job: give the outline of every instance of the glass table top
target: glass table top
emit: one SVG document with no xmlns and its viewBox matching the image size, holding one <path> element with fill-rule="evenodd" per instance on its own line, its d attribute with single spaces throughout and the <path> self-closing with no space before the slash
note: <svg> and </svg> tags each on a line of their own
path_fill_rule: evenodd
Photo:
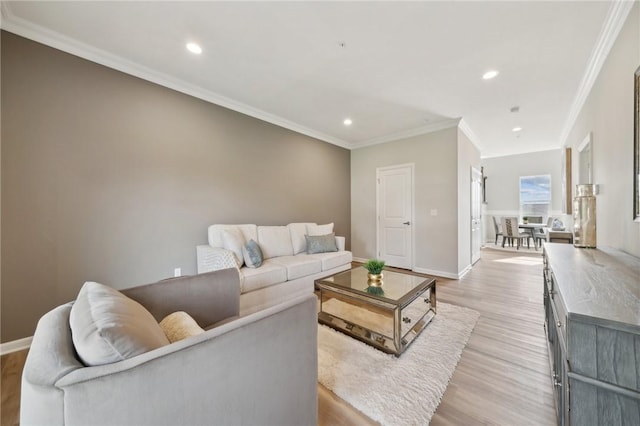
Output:
<svg viewBox="0 0 640 426">
<path fill-rule="evenodd" d="M 364 266 L 352 269 L 317 281 L 323 284 L 340 288 L 364 294 L 370 297 L 388 301 L 399 302 L 408 294 L 434 280 L 435 279 L 388 271 L 383 271 L 382 285 L 378 287 L 370 285 L 367 275 L 368 273 Z"/>
</svg>

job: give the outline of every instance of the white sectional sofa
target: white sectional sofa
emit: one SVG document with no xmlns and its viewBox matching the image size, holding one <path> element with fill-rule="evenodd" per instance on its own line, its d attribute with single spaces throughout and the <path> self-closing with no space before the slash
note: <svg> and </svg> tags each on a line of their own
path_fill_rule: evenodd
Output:
<svg viewBox="0 0 640 426">
<path fill-rule="evenodd" d="M 312 223 L 292 223 L 285 226 L 258 226 L 254 224 L 228 225 L 211 225 L 208 229 L 208 245 L 197 245 L 197 269 L 200 273 L 229 268 L 237 268 L 240 273 L 240 314 L 245 315 L 255 312 L 301 295 L 313 293 L 314 280 L 351 268 L 352 253 L 345 250 L 345 237 L 335 236 L 335 251 L 307 254 L 307 236 L 325 236 L 333 234 L 333 224 L 319 225 Z M 241 246 L 253 239 L 261 249 L 264 261 L 259 267 L 249 267 L 245 261 L 247 253 L 243 253 Z"/>
</svg>

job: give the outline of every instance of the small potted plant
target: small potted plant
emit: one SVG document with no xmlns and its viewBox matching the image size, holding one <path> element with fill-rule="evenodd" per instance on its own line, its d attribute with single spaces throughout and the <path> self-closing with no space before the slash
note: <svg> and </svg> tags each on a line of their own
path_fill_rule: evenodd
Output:
<svg viewBox="0 0 640 426">
<path fill-rule="evenodd" d="M 382 281 L 383 276 L 382 272 L 386 263 L 382 260 L 374 259 L 370 259 L 363 265 L 366 270 L 367 268 L 368 274 L 368 278 L 370 283 L 378 283 Z"/>
<path fill-rule="evenodd" d="M 529 218 L 525 216 L 523 216 L 523 222 L 524 224 L 528 224 Z"/>
</svg>

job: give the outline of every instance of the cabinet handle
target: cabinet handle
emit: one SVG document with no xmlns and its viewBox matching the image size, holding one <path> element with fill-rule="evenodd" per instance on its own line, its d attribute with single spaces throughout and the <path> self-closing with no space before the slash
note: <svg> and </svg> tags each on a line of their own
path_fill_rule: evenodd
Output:
<svg viewBox="0 0 640 426">
<path fill-rule="evenodd" d="M 556 379 L 554 379 L 554 386 L 557 387 L 561 387 L 562 385 L 562 383 Z"/>
<path fill-rule="evenodd" d="M 411 323 L 411 319 L 408 317 L 404 317 L 403 316 L 402 321 L 406 323 Z"/>
<path fill-rule="evenodd" d="M 558 328 L 562 327 L 562 325 L 561 321 L 557 321 L 556 324 L 556 325 Z"/>
</svg>

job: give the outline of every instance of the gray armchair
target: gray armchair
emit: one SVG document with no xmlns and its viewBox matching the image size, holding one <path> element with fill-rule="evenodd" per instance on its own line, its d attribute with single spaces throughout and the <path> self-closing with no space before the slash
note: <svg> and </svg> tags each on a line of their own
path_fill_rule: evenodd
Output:
<svg viewBox="0 0 640 426">
<path fill-rule="evenodd" d="M 43 316 L 38 324 L 23 372 L 21 403 L 21 424 L 76 425 L 114 424 L 123 425 L 253 425 L 257 424 L 302 425 L 317 425 L 317 332 L 316 297 L 310 294 L 240 318 L 234 318 L 239 313 L 239 276 L 234 268 L 190 277 L 181 277 L 123 291 L 124 294 L 144 305 L 158 321 L 171 312 L 182 310 L 188 313 L 203 327 L 223 321 L 222 324 L 203 333 L 115 363 L 88 367 L 83 365 L 75 352 L 69 321 L 72 302 L 58 307 Z"/>
</svg>

